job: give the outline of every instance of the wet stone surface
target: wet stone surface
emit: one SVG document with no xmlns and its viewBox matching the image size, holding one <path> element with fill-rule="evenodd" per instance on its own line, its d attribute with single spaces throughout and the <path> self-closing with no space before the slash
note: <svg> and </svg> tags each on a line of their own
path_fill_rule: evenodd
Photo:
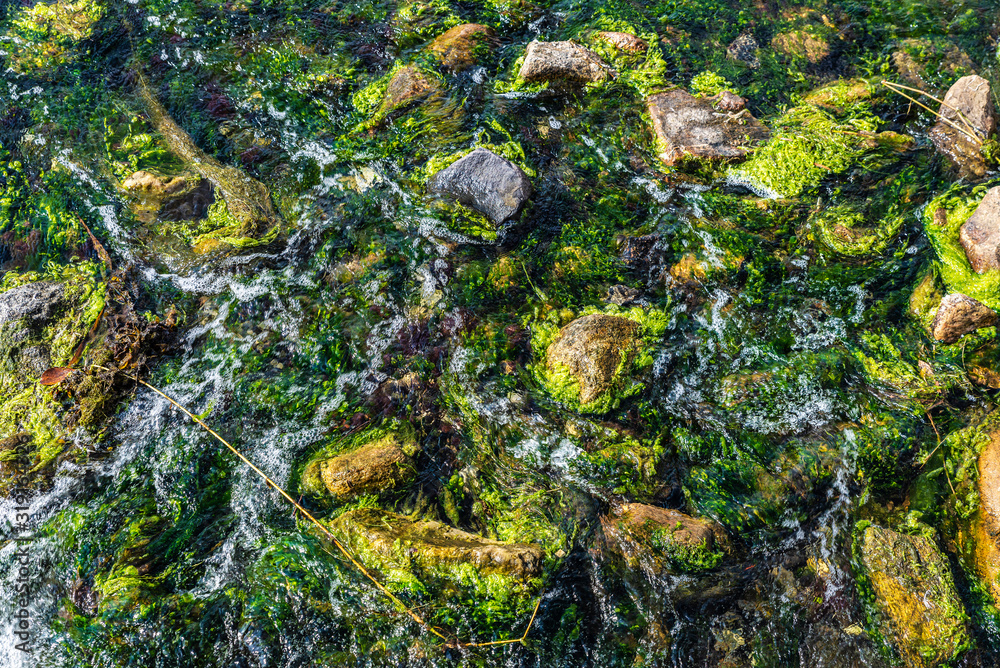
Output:
<svg viewBox="0 0 1000 668">
<path fill-rule="evenodd" d="M 532 185 L 526 174 L 518 166 L 486 149 L 480 147 L 434 175 L 428 183 L 428 189 L 432 192 L 444 193 L 456 199 L 462 204 L 472 207 L 486 215 L 496 226 L 517 218 L 533 192 Z"/>
</svg>

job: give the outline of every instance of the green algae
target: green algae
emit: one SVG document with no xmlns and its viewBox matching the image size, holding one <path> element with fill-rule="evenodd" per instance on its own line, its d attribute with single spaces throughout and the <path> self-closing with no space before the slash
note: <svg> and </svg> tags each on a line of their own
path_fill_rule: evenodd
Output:
<svg viewBox="0 0 1000 668">
<path fill-rule="evenodd" d="M 922 218 L 925 232 L 935 251 L 938 260 L 936 264 L 940 276 L 949 292 L 959 292 L 979 301 L 994 309 L 1000 308 L 1000 272 L 990 270 L 981 275 L 974 272 L 959 241 L 959 232 L 962 226 L 974 212 L 988 188 L 984 184 L 965 192 L 965 188 L 957 187 L 932 199 L 924 209 Z"/>
</svg>

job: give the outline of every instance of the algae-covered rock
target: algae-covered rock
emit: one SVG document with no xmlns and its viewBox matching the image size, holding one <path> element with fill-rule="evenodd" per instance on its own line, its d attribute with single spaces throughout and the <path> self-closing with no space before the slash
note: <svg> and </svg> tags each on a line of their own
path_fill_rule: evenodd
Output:
<svg viewBox="0 0 1000 668">
<path fill-rule="evenodd" d="M 979 476 L 978 485 L 980 500 L 980 512 L 974 524 L 975 540 L 974 546 L 976 571 L 996 605 L 1000 605 L 1000 430 L 994 429 L 988 433 L 989 441 L 983 449 L 977 463 Z"/>
<path fill-rule="evenodd" d="M 591 404 L 610 393 L 624 368 L 628 367 L 639 341 L 640 324 L 623 317 L 595 314 L 575 320 L 561 330 L 559 335 L 546 351 L 546 363 L 550 372 L 563 369 L 579 386 L 579 404 L 584 405 Z"/>
<path fill-rule="evenodd" d="M 546 82 L 580 86 L 584 84 L 605 81 L 614 77 L 615 73 L 598 55 L 584 47 L 569 41 L 557 42 L 546 42 L 532 41 L 527 47 L 525 57 L 518 78 L 526 82 Z"/>
<path fill-rule="evenodd" d="M 817 64 L 830 56 L 832 50 L 827 40 L 818 37 L 805 30 L 796 30 L 776 35 L 771 42 L 772 48 L 785 55 L 802 58 L 811 64 Z"/>
<path fill-rule="evenodd" d="M 759 68 L 761 64 L 759 56 L 759 45 L 753 36 L 748 33 L 742 33 L 727 46 L 727 57 L 742 63 L 753 69 Z"/>
<path fill-rule="evenodd" d="M 485 148 L 478 148 L 432 176 L 427 186 L 430 191 L 450 195 L 466 206 L 472 207 L 485 215 L 498 227 L 509 220 L 517 218 L 533 192 L 531 182 L 520 167 Z"/>
<path fill-rule="evenodd" d="M 890 636 L 910 668 L 928 668 L 941 665 L 954 659 L 970 645 L 966 614 L 955 588 L 947 560 L 930 538 L 922 535 L 907 535 L 874 525 L 867 525 L 860 536 L 860 560 L 875 597 L 875 603 L 884 615 Z"/>
<path fill-rule="evenodd" d="M 934 338 L 945 343 L 955 343 L 963 336 L 981 328 L 995 325 L 997 321 L 997 313 L 983 304 L 965 295 L 958 293 L 953 293 L 943 297 L 932 325 L 932 333 Z"/>
<path fill-rule="evenodd" d="M 532 545 L 505 543 L 488 539 L 456 529 L 435 521 L 414 521 L 394 513 L 378 509 L 363 508 L 346 512 L 331 523 L 330 530 L 357 554 L 370 567 L 428 573 L 446 578 L 457 575 L 456 570 L 470 565 L 480 575 L 502 575 L 517 581 L 524 582 L 541 574 L 543 555 L 541 548 Z"/>
<path fill-rule="evenodd" d="M 648 47 L 646 41 L 630 33 L 607 31 L 599 31 L 594 35 L 599 39 L 606 42 L 621 51 L 632 53 L 640 53 L 645 51 Z"/>
<path fill-rule="evenodd" d="M 982 143 L 994 134 L 996 129 L 996 115 L 990 86 L 987 80 L 976 75 L 970 75 L 961 78 L 950 87 L 938 112 L 941 119 L 930 130 L 929 137 L 939 152 L 950 160 L 957 168 L 960 177 L 982 177 L 986 172 L 987 166 L 981 151 Z"/>
<path fill-rule="evenodd" d="M 975 64 L 967 53 L 946 37 L 920 37 L 901 40 L 897 49 L 892 55 L 892 63 L 902 79 L 911 86 L 937 94 L 942 77 L 956 78 L 975 73 Z"/>
<path fill-rule="evenodd" d="M 436 38 L 428 48 L 438 59 L 443 67 L 456 72 L 466 70 L 477 62 L 480 52 L 488 50 L 497 44 L 496 32 L 490 27 L 478 24 L 461 24 L 450 29 Z"/>
<path fill-rule="evenodd" d="M 637 503 L 627 503 L 615 509 L 611 516 L 602 516 L 601 521 L 605 541 L 631 565 L 655 572 L 667 570 L 678 572 L 695 572 L 716 567 L 721 561 L 728 547 L 728 541 L 721 526 L 711 521 L 692 517 L 678 511 Z"/>
<path fill-rule="evenodd" d="M 122 183 L 122 187 L 136 198 L 134 210 L 137 219 L 144 222 L 152 222 L 156 220 L 180 221 L 204 218 L 214 200 L 213 189 L 209 181 L 198 176 L 187 175 L 162 176 L 141 170 L 132 174 Z"/>
<path fill-rule="evenodd" d="M 682 90 L 674 90 L 650 96 L 645 100 L 660 152 L 659 156 L 666 165 L 674 165 L 686 157 L 713 160 L 734 160 L 743 158 L 760 142 L 766 140 L 769 135 L 768 129 L 747 112 L 731 115 L 718 113 L 709 101 L 695 97 Z"/>
<path fill-rule="evenodd" d="M 405 66 L 396 70 L 389 79 L 381 105 L 377 114 L 378 117 L 384 117 L 406 108 L 440 90 L 440 85 L 437 80 L 423 72 L 415 66 Z"/>
<path fill-rule="evenodd" d="M 303 470 L 301 486 L 304 492 L 315 495 L 331 494 L 337 502 L 345 502 L 366 494 L 377 494 L 401 487 L 412 481 L 417 473 L 413 458 L 419 447 L 417 443 L 405 435 L 375 430 L 369 434 L 350 439 L 348 451 L 333 455 L 329 449 L 314 455 Z M 345 444 L 334 444 L 333 449 L 343 448 Z"/>
<path fill-rule="evenodd" d="M 1000 185 L 989 190 L 969 219 L 960 227 L 959 240 L 974 271 L 979 274 L 992 270 L 1000 269 Z"/>
</svg>

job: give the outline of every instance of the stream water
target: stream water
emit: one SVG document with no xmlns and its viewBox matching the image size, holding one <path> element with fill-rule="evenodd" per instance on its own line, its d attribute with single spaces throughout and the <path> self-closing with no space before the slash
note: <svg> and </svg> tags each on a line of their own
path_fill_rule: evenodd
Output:
<svg viewBox="0 0 1000 668">
<path fill-rule="evenodd" d="M 27 609 L 29 654 L 15 616 L 0 626 L 0 666 L 673 666 L 893 666 L 902 657 L 871 594 L 859 584 L 858 523 L 865 520 L 933 536 L 952 572 L 971 639 L 954 666 L 1000 666 L 998 618 L 960 541 L 958 448 L 939 439 L 977 422 L 992 408 L 997 385 L 971 383 L 968 368 L 994 369 L 997 348 L 990 329 L 952 346 L 933 345 L 910 296 L 941 258 L 924 230 L 926 204 L 938 195 L 983 196 L 948 170 L 926 138 L 933 117 L 876 84 L 899 74 L 896 52 L 914 52 L 929 89 L 946 88 L 966 70 L 947 67 L 954 48 L 993 83 L 1000 8 L 993 2 L 729 2 L 453 1 L 362 3 L 319 0 L 171 0 L 0 2 L 3 65 L 0 227 L 4 268 L 11 275 L 87 261 L 99 266 L 99 252 L 73 216 L 86 221 L 117 267 L 131 271 L 150 319 L 178 313 L 169 348 L 134 371 L 216 431 L 324 521 L 353 509 L 380 508 L 508 543 L 534 543 L 545 551 L 542 574 L 524 587 L 490 579 L 431 583 L 374 567 L 402 601 L 450 638 L 479 643 L 525 636 L 524 642 L 471 648 L 445 643 L 403 613 L 278 493 L 160 394 L 135 382 L 101 424 L 68 432 L 44 480 L 0 502 L 0 617 Z M 762 199 L 724 166 L 663 166 L 642 99 L 667 83 L 711 94 L 707 71 L 747 98 L 750 112 L 773 127 L 811 91 L 853 78 L 871 81 L 871 94 L 837 118 L 841 129 L 858 118 L 915 139 L 906 152 L 877 155 L 866 147 L 785 198 Z M 167 111 L 204 152 L 266 184 L 282 219 L 274 234 L 240 237 L 215 208 L 201 221 L 150 221 L 120 184 L 134 170 L 191 175 L 145 112 L 133 68 L 142 68 Z M 636 309 L 662 323 L 644 345 L 633 392 L 605 414 L 586 414 L 556 399 L 537 369 L 543 336 L 586 314 Z M 301 493 L 303 466 L 318 450 L 340 438 L 385 426 L 415 434 L 417 475 L 401 489 L 340 504 Z M 526 170 L 535 192 L 521 219 L 495 239 L 475 235 L 484 221 L 427 192 L 425 181 L 444 161 L 475 146 L 487 146 Z M 670 568 L 609 530 L 622 505 L 639 503 L 714 521 L 729 543 L 708 568 Z M 515 76 L 532 39 L 585 41 L 620 70 L 618 80 L 567 91 L 527 85 Z M 465 71 L 442 69 L 427 44 L 461 22 L 489 24 L 497 37 Z M 439 88 L 413 105 L 385 111 L 386 84 L 401 63 L 421 67 Z M 823 214 L 861 222 L 844 234 L 890 229 L 859 253 L 830 241 Z M 630 57 L 594 45 L 597 29 L 637 33 L 650 50 Z M 820 59 L 781 51 L 771 38 L 799 29 L 828 45 Z M 757 35 L 758 68 L 729 54 L 739 35 Z M 608 289 L 619 284 L 636 291 L 624 306 L 611 305 Z"/>
</svg>

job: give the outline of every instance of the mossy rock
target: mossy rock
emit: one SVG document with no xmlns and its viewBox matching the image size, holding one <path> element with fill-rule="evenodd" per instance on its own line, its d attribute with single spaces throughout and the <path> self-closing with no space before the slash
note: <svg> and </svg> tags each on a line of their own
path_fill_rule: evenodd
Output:
<svg viewBox="0 0 1000 668">
<path fill-rule="evenodd" d="M 461 24 L 450 29 L 436 38 L 430 45 L 428 49 L 439 61 L 444 68 L 454 72 L 458 72 L 466 70 L 485 58 L 498 43 L 495 31 L 488 26 L 477 24 Z"/>
<path fill-rule="evenodd" d="M 940 93 L 955 80 L 960 77 L 975 73 L 975 64 L 968 54 L 946 36 L 909 38 L 902 40 L 892 55 L 892 63 L 901 79 L 909 85 L 934 94 Z"/>
<path fill-rule="evenodd" d="M 616 508 L 612 515 L 601 517 L 603 539 L 608 547 L 622 556 L 631 568 L 639 568 L 652 573 L 672 572 L 677 573 L 692 573 L 712 569 L 720 564 L 726 552 L 731 551 L 728 540 L 722 527 L 711 521 L 692 517 L 679 511 L 636 503 L 628 503 Z"/>
<path fill-rule="evenodd" d="M 996 606 L 1000 607 L 1000 425 L 994 417 L 992 421 L 988 420 L 983 432 L 988 438 L 977 460 L 978 480 L 978 488 L 980 500 L 980 512 L 974 516 L 973 523 L 975 570 Z"/>
<path fill-rule="evenodd" d="M 371 508 L 360 508 L 345 513 L 330 523 L 330 530 L 369 567 L 384 570 L 409 572 L 419 579 L 429 578 L 461 581 L 470 567 L 479 577 L 500 576 L 511 584 L 526 584 L 541 574 L 544 555 L 539 546 L 499 542 L 459 530 L 436 521 L 412 520 L 392 512 Z"/>
<path fill-rule="evenodd" d="M 968 618 L 954 585 L 948 562 L 930 537 L 922 535 L 906 535 L 872 524 L 861 529 L 859 540 L 859 559 L 874 596 L 875 604 L 884 616 L 883 626 L 887 636 L 891 637 L 907 665 L 913 668 L 932 668 L 954 660 L 972 644 L 968 629 Z"/>
<path fill-rule="evenodd" d="M 76 46 L 88 38 L 105 11 L 99 2 L 92 0 L 69 1 L 61 0 L 57 2 L 37 2 L 16 11 L 10 10 L 8 38 L 18 45 L 16 49 L 6 49 L 5 61 L 15 72 L 37 76 L 45 76 L 59 66 L 74 61 L 77 55 Z"/>
<path fill-rule="evenodd" d="M 380 429 L 372 429 L 361 434 L 333 444 L 311 457 L 303 470 L 300 486 L 303 492 L 316 496 L 332 496 L 337 503 L 350 501 L 362 496 L 387 492 L 403 487 L 415 479 L 417 472 L 413 458 L 419 449 L 419 445 L 412 436 L 402 431 L 388 431 Z"/>
</svg>

